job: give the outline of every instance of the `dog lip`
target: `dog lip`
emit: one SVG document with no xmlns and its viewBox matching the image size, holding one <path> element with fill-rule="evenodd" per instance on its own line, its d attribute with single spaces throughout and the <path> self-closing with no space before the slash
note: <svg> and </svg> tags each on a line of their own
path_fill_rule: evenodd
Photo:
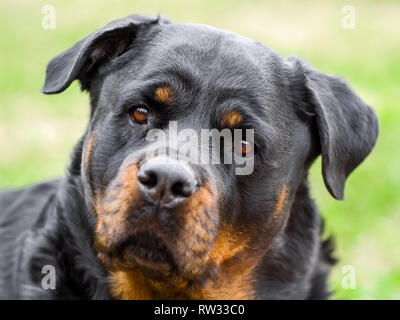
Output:
<svg viewBox="0 0 400 320">
<path fill-rule="evenodd" d="M 126 237 L 114 247 L 112 257 L 117 260 L 121 260 L 124 268 L 133 268 L 137 267 L 141 270 L 148 274 L 158 274 L 156 273 L 168 274 L 174 267 L 174 262 L 173 257 L 168 248 L 165 242 L 159 234 L 150 228 L 138 230 Z"/>
</svg>

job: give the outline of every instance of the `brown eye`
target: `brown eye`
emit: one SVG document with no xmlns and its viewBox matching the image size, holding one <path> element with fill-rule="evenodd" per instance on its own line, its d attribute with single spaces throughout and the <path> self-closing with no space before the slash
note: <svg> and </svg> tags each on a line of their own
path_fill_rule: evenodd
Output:
<svg viewBox="0 0 400 320">
<path fill-rule="evenodd" d="M 244 157 L 251 154 L 253 151 L 253 145 L 249 142 L 245 140 L 243 140 L 239 143 L 241 144 L 240 147 L 242 157 Z"/>
<path fill-rule="evenodd" d="M 131 119 L 135 122 L 139 124 L 145 124 L 147 121 L 149 113 L 147 109 L 143 107 L 137 107 L 131 111 Z"/>
</svg>

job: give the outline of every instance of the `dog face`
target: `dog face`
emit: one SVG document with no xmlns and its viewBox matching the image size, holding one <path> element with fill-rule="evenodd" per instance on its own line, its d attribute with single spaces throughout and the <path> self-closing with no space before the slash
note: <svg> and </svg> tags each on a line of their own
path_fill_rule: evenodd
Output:
<svg viewBox="0 0 400 320">
<path fill-rule="evenodd" d="M 96 249 L 102 262 L 113 273 L 114 296 L 137 298 L 152 296 L 167 297 L 215 297 L 230 284 L 241 288 L 240 293 L 251 298 L 251 289 L 243 290 L 250 281 L 251 272 L 268 250 L 277 234 L 283 229 L 290 215 L 290 207 L 299 185 L 305 178 L 309 167 L 318 155 L 322 154 L 324 180 L 333 197 L 342 198 L 345 179 L 373 148 L 377 134 L 377 121 L 372 111 L 339 79 L 321 74 L 295 58 L 283 59 L 273 51 L 254 41 L 206 26 L 171 23 L 163 19 L 151 19 L 135 15 L 113 22 L 77 43 L 49 63 L 44 93 L 57 93 L 66 89 L 73 80 L 79 79 L 83 89 L 89 90 L 91 98 L 91 118 L 82 144 L 81 173 L 87 203 L 93 215 Z M 189 129 L 200 137 L 204 129 L 230 132 L 249 129 L 254 130 L 254 138 L 250 141 L 243 135 L 238 139 L 232 139 L 233 149 L 226 150 L 224 143 L 209 148 L 209 141 L 195 145 L 199 154 L 206 149 L 211 153 L 211 158 L 233 152 L 255 164 L 247 175 L 237 175 L 237 163 L 193 163 L 179 156 L 169 157 L 174 148 L 181 149 L 194 141 L 181 140 L 160 152 L 160 141 L 148 140 L 149 133 L 157 130 L 170 138 L 172 126 L 179 131 Z"/>
</svg>

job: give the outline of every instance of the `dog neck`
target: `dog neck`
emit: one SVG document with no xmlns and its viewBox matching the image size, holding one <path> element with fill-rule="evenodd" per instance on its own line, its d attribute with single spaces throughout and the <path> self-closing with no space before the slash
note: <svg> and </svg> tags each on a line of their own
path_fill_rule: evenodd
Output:
<svg viewBox="0 0 400 320">
<path fill-rule="evenodd" d="M 111 296 L 117 299 L 130 300 L 169 299 L 205 299 L 209 300 L 222 299 L 254 299 L 255 295 L 253 284 L 254 271 L 256 264 L 249 263 L 249 260 L 240 262 L 240 254 L 236 257 L 222 263 L 218 270 L 218 274 L 211 276 L 207 279 L 203 279 L 194 281 L 172 276 L 168 278 L 168 281 L 163 280 L 147 278 L 137 269 L 126 271 L 118 271 L 110 273 L 110 280 Z"/>
</svg>

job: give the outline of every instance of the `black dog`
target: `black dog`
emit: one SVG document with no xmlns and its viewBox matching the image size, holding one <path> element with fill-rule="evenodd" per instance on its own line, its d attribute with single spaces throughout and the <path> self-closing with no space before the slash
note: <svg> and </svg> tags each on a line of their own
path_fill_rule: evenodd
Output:
<svg viewBox="0 0 400 320">
<path fill-rule="evenodd" d="M 346 177 L 364 160 L 374 146 L 378 132 L 378 122 L 372 110 L 362 102 L 341 79 L 320 73 L 296 58 L 284 59 L 258 42 L 206 26 L 172 23 L 162 18 L 153 19 L 134 15 L 113 22 L 78 42 L 49 63 L 43 93 L 50 94 L 63 92 L 76 78 L 90 94 L 91 114 L 87 130 L 75 148 L 66 177 L 18 191 L 3 192 L 0 197 L 0 298 L 38 298 L 50 299 L 65 298 L 102 299 L 109 298 L 138 299 L 170 298 L 223 299 L 321 299 L 330 297 L 325 281 L 333 261 L 330 242 L 321 240 L 322 222 L 307 187 L 307 171 L 318 155 L 322 154 L 322 173 L 329 192 L 337 199 L 342 199 Z M 175 120 L 179 129 L 254 129 L 254 141 L 240 140 L 242 157 L 254 158 L 254 171 L 247 175 L 235 175 L 236 164 L 192 164 L 179 158 L 174 160 L 161 155 L 149 157 L 147 151 L 153 145 L 145 138 L 150 129 L 169 130 L 170 122 Z M 54 267 L 55 288 L 42 286 L 48 266 Z M 221 149 L 213 148 L 212 153 L 222 153 Z"/>
</svg>

